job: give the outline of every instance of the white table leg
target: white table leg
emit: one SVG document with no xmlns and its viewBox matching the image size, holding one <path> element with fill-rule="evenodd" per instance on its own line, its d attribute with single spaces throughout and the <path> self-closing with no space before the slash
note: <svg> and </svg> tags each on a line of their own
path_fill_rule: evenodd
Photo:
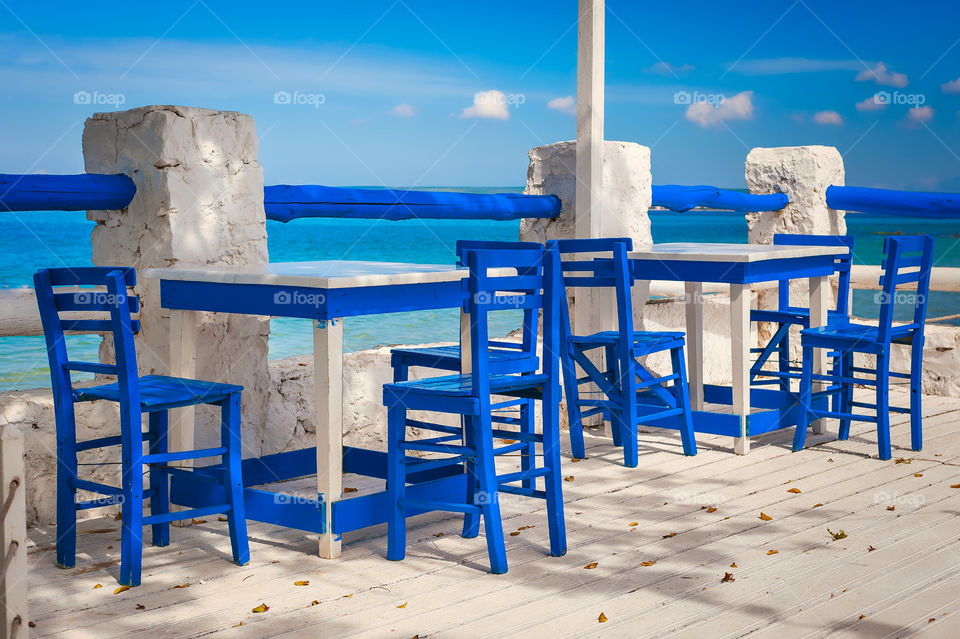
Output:
<svg viewBox="0 0 960 639">
<path fill-rule="evenodd" d="M 692 410 L 703 410 L 703 385 L 704 381 L 703 368 L 703 348 L 704 340 L 703 317 L 703 284 L 699 282 L 685 282 L 686 301 L 685 305 L 686 317 L 686 329 L 688 381 Z"/>
<path fill-rule="evenodd" d="M 196 379 L 196 354 L 197 312 L 188 310 L 172 310 L 170 320 L 170 376 L 191 379 Z M 171 410 L 168 428 L 168 445 L 170 451 L 181 451 L 195 449 L 195 407 L 191 406 Z M 184 460 L 170 464 L 181 467 L 191 467 L 195 460 Z M 192 524 L 191 520 L 174 521 L 173 526 L 186 526 Z M 176 511 L 184 510 L 184 506 L 172 505 L 171 510 Z"/>
<path fill-rule="evenodd" d="M 314 374 L 315 378 L 314 415 L 317 444 L 317 492 L 322 494 L 326 505 L 325 512 L 326 533 L 319 536 L 319 555 L 324 558 L 335 558 L 341 555 L 340 535 L 332 532 L 332 504 L 342 497 L 342 435 L 343 431 L 342 410 L 343 395 L 342 391 L 343 329 L 342 318 L 314 323 Z"/>
<path fill-rule="evenodd" d="M 732 373 L 733 414 L 740 418 L 740 435 L 735 442 L 735 453 L 743 455 L 749 452 L 750 442 L 747 433 L 747 422 L 750 411 L 750 381 L 749 376 L 750 322 L 751 291 L 747 285 L 730 285 Z"/>
<path fill-rule="evenodd" d="M 831 288 L 828 277 L 811 277 L 809 281 L 810 315 L 810 327 L 826 326 L 828 320 L 828 311 Z M 825 374 L 826 352 L 822 349 L 815 349 L 812 368 L 814 374 Z M 822 434 L 826 432 L 826 419 L 820 419 L 813 422 L 813 434 Z M 826 387 L 825 382 L 814 382 L 813 387 L 813 393 L 823 391 Z"/>
</svg>

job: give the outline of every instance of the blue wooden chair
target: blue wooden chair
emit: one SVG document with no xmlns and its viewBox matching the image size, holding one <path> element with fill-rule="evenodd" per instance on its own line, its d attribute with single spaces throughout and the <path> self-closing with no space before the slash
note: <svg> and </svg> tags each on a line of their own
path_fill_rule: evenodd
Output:
<svg viewBox="0 0 960 639">
<path fill-rule="evenodd" d="M 140 584 L 142 559 L 142 526 L 151 524 L 153 545 L 169 545 L 169 522 L 220 513 L 226 513 L 235 563 L 242 565 L 250 561 L 242 494 L 240 412 L 241 386 L 150 375 L 139 377 L 133 336 L 139 329 L 139 321 L 131 319 L 131 312 L 139 311 L 139 299 L 126 290 L 135 284 L 134 268 L 102 267 L 42 269 L 35 274 L 34 282 L 49 360 L 56 419 L 57 453 L 57 562 L 62 568 L 74 567 L 76 559 L 76 511 L 120 503 L 122 516 L 120 585 L 135 586 Z M 169 475 L 174 472 L 189 472 L 169 467 L 170 462 L 218 456 L 223 459 L 226 504 L 170 513 L 169 504 Z M 172 452 L 167 449 L 167 410 L 200 404 L 218 405 L 221 410 L 221 446 L 213 448 Z M 118 402 L 120 411 L 119 434 L 77 442 L 74 403 L 96 400 Z M 120 445 L 121 487 L 116 487 L 79 478 L 77 452 Z M 93 363 L 68 359 L 65 334 L 79 332 L 111 333 L 116 364 Z M 117 383 L 72 388 L 71 370 L 117 377 Z M 109 314 L 107 319 L 71 318 L 70 312 L 100 312 Z M 78 489 L 105 496 L 86 501 L 77 501 Z M 149 473 L 149 489 L 143 490 L 144 466 Z M 142 431 L 142 414 L 148 414 L 148 431 Z M 150 515 L 143 516 L 144 501 L 150 499 Z M 69 291 L 56 291 L 54 287 L 72 287 Z M 146 441 L 148 450 L 145 455 L 142 442 Z"/>
<path fill-rule="evenodd" d="M 920 451 L 922 447 L 922 363 L 926 309 L 932 265 L 934 241 L 930 235 L 887 237 L 884 244 L 883 274 L 880 280 L 880 318 L 877 326 L 848 322 L 806 329 L 801 332 L 803 355 L 798 422 L 793 447 L 795 451 L 803 449 L 808 424 L 812 420 L 827 417 L 840 419 L 839 440 L 848 439 L 851 420 L 876 422 L 877 426 L 879 457 L 885 460 L 891 458 L 889 415 L 890 411 L 910 414 L 912 450 Z M 816 347 L 839 352 L 839 367 L 824 375 L 812 374 L 813 351 Z M 889 406 L 889 383 L 891 377 L 910 379 L 910 408 Z M 828 395 L 839 393 L 839 409 L 817 411 L 810 405 L 813 398 L 812 383 L 816 380 L 831 385 L 819 394 Z M 890 372 L 891 344 L 909 345 L 911 352 L 910 373 Z M 876 391 L 876 403 L 853 401 L 853 388 L 855 384 L 874 386 Z M 900 325 L 893 325 L 894 311 L 899 303 L 912 307 L 912 322 Z M 854 367 L 854 352 L 875 355 L 875 368 Z M 915 283 L 916 291 L 898 291 L 898 287 Z M 873 414 L 853 414 L 854 408 L 868 408 Z M 873 377 L 856 377 L 857 373 Z"/>
<path fill-rule="evenodd" d="M 464 309 L 470 319 L 470 373 L 392 383 L 384 386 L 384 403 L 388 410 L 388 463 L 387 490 L 392 510 L 388 516 L 388 559 L 399 560 L 405 557 L 406 517 L 436 510 L 464 513 L 463 537 L 477 537 L 482 515 L 492 573 L 506 573 L 507 565 L 499 502 L 499 492 L 546 499 L 551 555 L 562 556 L 566 551 L 561 484 L 559 432 L 559 268 L 556 253 L 539 248 L 523 250 L 470 250 L 464 256 L 471 272 L 465 283 Z M 530 373 L 493 372 L 487 319 L 491 312 L 515 309 L 533 312 L 543 311 L 543 353 L 540 370 Z M 492 419 L 491 396 L 542 400 L 542 433 L 505 430 Z M 432 495 L 430 499 L 411 499 L 405 494 L 410 475 L 452 466 L 464 468 L 467 488 L 461 500 L 447 495 Z M 494 456 L 528 450 L 531 443 L 540 447 L 541 467 L 531 463 L 518 472 L 497 475 Z M 407 419 L 408 409 L 461 415 L 461 428 Z M 407 440 L 407 425 L 441 434 L 432 438 Z M 412 452 L 437 453 L 446 457 L 430 458 L 412 456 Z M 543 491 L 524 483 L 542 477 Z M 517 275 L 504 275 L 499 269 L 516 269 Z M 495 448 L 495 439 L 514 442 Z"/>
<path fill-rule="evenodd" d="M 616 296 L 617 330 L 605 331 L 590 335 L 572 335 L 568 304 L 561 304 L 563 369 L 572 452 L 575 458 L 584 458 L 583 418 L 600 414 L 611 421 L 614 443 L 623 447 L 625 466 L 638 466 L 637 424 L 680 430 L 684 454 L 695 455 L 696 449 L 684 355 L 685 336 L 682 332 L 634 331 L 631 289 L 633 281 L 626 256 L 633 244 L 628 238 L 559 240 L 548 243 L 562 255 L 582 253 L 601 253 L 611 255 L 582 260 L 572 259 L 562 261 L 562 279 L 564 287 L 613 288 Z M 662 351 L 670 351 L 672 373 L 657 376 L 637 360 Z M 589 355 L 602 349 L 602 370 Z M 582 386 L 594 385 L 599 391 L 583 391 Z M 578 378 L 577 365 L 586 373 Z"/>
<path fill-rule="evenodd" d="M 525 373 L 537 372 L 539 366 L 537 350 L 539 315 L 530 309 L 523 311 L 523 319 L 520 342 L 498 341 L 491 340 L 489 355 L 490 372 L 498 374 Z M 396 348 L 391 350 L 391 362 L 394 382 L 407 381 L 410 367 L 420 367 L 453 372 L 461 372 L 460 344 L 455 345 L 415 348 Z M 509 399 L 492 404 L 492 422 L 507 425 L 519 425 L 522 433 L 534 433 L 534 399 Z M 456 247 L 458 266 L 466 267 L 465 255 L 468 250 L 542 250 L 543 245 L 533 242 L 512 242 L 473 240 L 457 240 Z M 535 454 L 535 445 L 531 440 L 520 454 L 523 469 L 527 469 Z M 528 478 L 523 483 L 528 488 L 534 486 L 535 478 Z"/>
<path fill-rule="evenodd" d="M 810 312 L 808 308 L 792 306 L 789 298 L 790 280 L 780 280 L 778 290 L 778 308 L 774 310 L 751 310 L 751 322 L 768 322 L 777 324 L 777 330 L 766 345 L 752 350 L 758 357 L 751 369 L 751 382 L 756 385 L 779 384 L 781 391 L 790 392 L 790 379 L 800 379 L 801 367 L 792 365 L 790 351 L 790 331 L 792 326 L 799 326 L 801 330 L 810 327 Z M 847 254 L 838 256 L 835 261 L 835 271 L 839 276 L 838 288 L 835 308 L 828 311 L 828 324 L 835 324 L 849 321 L 850 278 L 854 243 L 854 236 L 775 234 L 773 241 L 774 245 L 839 246 L 848 248 Z M 777 370 L 773 371 L 763 369 L 773 353 L 777 353 Z"/>
</svg>

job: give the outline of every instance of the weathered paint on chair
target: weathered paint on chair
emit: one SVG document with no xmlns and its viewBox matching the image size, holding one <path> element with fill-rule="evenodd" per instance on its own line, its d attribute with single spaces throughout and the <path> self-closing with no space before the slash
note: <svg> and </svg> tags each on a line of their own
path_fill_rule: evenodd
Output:
<svg viewBox="0 0 960 639">
<path fill-rule="evenodd" d="M 802 329 L 810 327 L 810 308 L 791 306 L 789 296 L 791 280 L 780 280 L 778 288 L 778 310 L 751 310 L 751 322 L 768 322 L 777 324 L 777 330 L 765 346 L 750 351 L 758 354 L 758 358 L 751 368 L 751 382 L 755 385 L 778 383 L 781 391 L 790 392 L 790 379 L 799 379 L 800 367 L 792 366 L 789 348 L 791 327 L 798 326 Z M 843 246 L 849 249 L 846 255 L 837 256 L 835 260 L 835 271 L 839 276 L 835 308 L 828 311 L 828 323 L 840 323 L 849 321 L 850 281 L 854 240 L 854 236 L 775 234 L 773 241 L 774 245 L 813 246 Z M 778 357 L 776 371 L 762 370 L 766 363 L 775 352 Z M 834 359 L 835 366 L 840 362 Z"/>
<path fill-rule="evenodd" d="M 584 458 L 583 418 L 602 414 L 611 421 L 614 443 L 623 447 L 625 465 L 632 468 L 638 465 L 637 425 L 641 424 L 680 429 L 684 453 L 695 456 L 696 448 L 683 349 L 685 341 L 683 333 L 634 331 L 631 289 L 633 281 L 627 258 L 632 243 L 628 238 L 560 240 L 549 243 L 562 254 L 602 253 L 611 255 L 562 261 L 563 287 L 615 288 L 618 329 L 584 336 L 573 336 L 567 304 L 561 304 L 564 384 L 573 457 Z M 658 377 L 637 360 L 662 351 L 670 351 L 672 372 Z M 582 398 L 580 387 L 586 383 L 597 386 L 600 398 Z M 603 348 L 603 370 L 587 354 Z M 577 364 L 587 375 L 578 379 Z"/>
<path fill-rule="evenodd" d="M 407 513 L 442 510 L 464 513 L 463 537 L 477 536 L 482 516 L 492 573 L 508 571 L 499 505 L 499 492 L 546 499 L 551 555 L 562 556 L 566 551 L 560 468 L 559 421 L 559 266 L 556 252 L 539 249 L 490 250 L 467 250 L 465 257 L 471 272 L 465 283 L 463 307 L 470 319 L 470 372 L 442 377 L 392 383 L 384 386 L 384 403 L 388 409 L 388 467 L 387 488 L 391 510 L 388 522 L 388 559 L 401 560 L 405 555 Z M 521 373 L 492 372 L 487 321 L 490 312 L 517 309 L 532 312 L 543 310 L 543 353 L 538 371 Z M 446 497 L 411 499 L 406 496 L 407 479 L 412 473 L 452 466 L 460 467 L 467 476 L 467 490 L 461 502 Z M 507 430 L 495 427 L 491 395 L 541 400 L 542 433 Z M 531 444 L 541 446 L 542 467 L 531 463 L 520 471 L 497 476 L 494 456 L 528 449 Z M 461 427 L 407 421 L 407 410 L 421 410 L 461 415 Z M 408 425 L 442 434 L 437 437 L 408 441 L 406 434 Z M 443 459 L 410 456 L 410 451 L 445 454 Z M 506 268 L 516 269 L 516 276 L 491 274 Z M 494 439 L 508 439 L 514 442 L 495 449 Z M 543 491 L 527 482 L 543 477 Z"/>
<path fill-rule="evenodd" d="M 924 342 L 924 328 L 933 257 L 934 239 L 929 235 L 886 237 L 884 245 L 883 274 L 880 280 L 880 316 L 878 327 L 849 322 L 805 329 L 801 333 L 803 356 L 800 393 L 799 418 L 793 445 L 795 451 L 803 448 L 809 420 L 830 417 L 840 419 L 839 440 L 848 439 L 851 420 L 870 421 L 877 423 L 879 458 L 891 459 L 889 412 L 909 413 L 911 417 L 911 448 L 918 452 L 922 447 L 921 403 L 922 399 L 922 357 Z M 813 351 L 816 347 L 839 352 L 840 365 L 828 374 L 816 375 L 812 372 Z M 910 379 L 910 408 L 889 406 L 889 382 L 891 377 Z M 891 344 L 909 345 L 911 349 L 910 373 L 890 372 Z M 812 408 L 811 402 L 817 395 L 837 393 L 836 386 L 842 387 L 839 409 L 829 411 Z M 853 402 L 852 389 L 854 384 L 876 386 L 876 403 Z M 902 297 L 912 308 L 913 321 L 900 325 L 893 325 L 894 311 Z M 875 354 L 876 364 L 874 368 L 855 367 L 853 353 Z M 823 381 L 835 386 L 817 394 L 811 392 L 814 380 Z M 853 414 L 854 407 L 873 410 L 873 415 Z M 899 286 L 916 284 L 916 291 L 898 291 Z M 874 377 L 855 377 L 857 373 Z"/>
<path fill-rule="evenodd" d="M 35 274 L 34 281 L 48 352 L 56 419 L 58 471 L 57 480 L 57 562 L 65 569 L 76 565 L 76 511 L 120 503 L 122 519 L 120 585 L 135 586 L 140 584 L 142 557 L 142 526 L 151 525 L 153 545 L 168 545 L 170 521 L 226 512 L 235 562 L 242 565 L 249 561 L 240 469 L 240 386 L 151 375 L 139 378 L 133 337 L 140 324 L 130 316 L 139 310 L 139 299 L 127 292 L 136 282 L 133 268 L 89 267 L 72 269 L 42 269 Z M 169 466 L 170 461 L 221 456 L 224 468 L 224 504 L 170 513 L 169 506 L 169 474 L 183 471 Z M 171 452 L 167 451 L 167 413 L 168 409 L 199 404 L 219 405 L 222 411 L 221 445 L 215 448 Z M 74 403 L 95 400 L 117 401 L 120 411 L 120 434 L 77 442 Z M 121 487 L 117 487 L 78 478 L 77 452 L 120 445 Z M 67 355 L 65 332 L 95 332 L 112 334 L 116 365 L 70 360 Z M 70 371 L 81 371 L 117 377 L 117 383 L 73 388 Z M 109 319 L 68 319 L 59 314 L 72 311 L 109 313 Z M 76 501 L 78 489 L 105 496 L 87 501 Z M 148 466 L 149 489 L 143 489 L 143 466 Z M 142 433 L 142 414 L 148 414 L 148 431 Z M 150 516 L 143 515 L 143 503 L 150 499 Z M 72 287 L 68 292 L 56 292 L 54 287 Z M 148 442 L 148 453 L 143 453 L 143 440 Z"/>
</svg>

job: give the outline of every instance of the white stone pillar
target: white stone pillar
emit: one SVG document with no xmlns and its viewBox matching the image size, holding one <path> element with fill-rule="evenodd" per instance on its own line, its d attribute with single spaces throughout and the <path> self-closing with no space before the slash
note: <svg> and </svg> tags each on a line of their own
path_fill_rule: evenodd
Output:
<svg viewBox="0 0 960 639">
<path fill-rule="evenodd" d="M 126 210 L 88 211 L 88 218 L 98 223 L 92 234 L 93 264 L 134 266 L 138 271 L 150 267 L 262 264 L 268 261 L 262 170 L 257 159 L 258 142 L 253 118 L 241 113 L 175 106 L 149 106 L 125 111 L 94 114 L 86 123 L 82 138 L 86 172 L 130 175 L 137 187 L 136 196 Z M 270 384 L 267 362 L 269 320 L 264 317 L 198 314 L 196 377 L 244 385 L 242 418 L 245 424 L 263 426 Z M 142 305 L 142 331 L 137 340 L 140 374 L 169 374 L 170 338 L 170 311 L 160 308 L 159 285 L 139 277 L 137 289 Z M 197 412 L 197 439 L 199 445 L 209 445 L 217 439 L 215 410 Z M 245 457 L 259 451 L 258 429 L 245 428 Z M 101 346 L 101 357 L 111 357 L 109 345 Z"/>
</svg>

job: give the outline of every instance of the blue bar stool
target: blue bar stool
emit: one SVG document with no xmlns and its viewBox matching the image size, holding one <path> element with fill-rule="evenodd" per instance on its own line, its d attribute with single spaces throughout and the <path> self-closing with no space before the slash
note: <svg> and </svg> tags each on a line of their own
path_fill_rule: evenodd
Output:
<svg viewBox="0 0 960 639">
<path fill-rule="evenodd" d="M 127 290 L 135 284 L 135 269 L 116 267 L 42 269 L 35 274 L 34 283 L 48 352 L 56 419 L 57 453 L 57 561 L 61 567 L 72 568 L 76 560 L 76 511 L 120 503 L 122 519 L 120 585 L 135 586 L 140 585 L 142 558 L 142 526 L 151 525 L 153 545 L 169 545 L 169 522 L 220 513 L 226 513 L 235 564 L 243 565 L 249 561 L 241 473 L 241 447 L 240 414 L 241 386 L 150 375 L 139 377 L 133 335 L 139 331 L 140 321 L 131 319 L 131 312 L 139 312 L 139 299 Z M 225 479 L 224 504 L 176 512 L 169 510 L 169 474 L 188 471 L 169 466 L 172 461 L 221 456 Z M 167 410 L 201 404 L 217 405 L 221 410 L 221 446 L 197 450 L 169 452 L 167 448 Z M 120 411 L 119 434 L 77 442 L 74 403 L 95 400 L 118 402 Z M 77 452 L 120 445 L 121 487 L 116 487 L 79 478 Z M 116 364 L 75 361 L 68 359 L 65 334 L 69 332 L 112 333 Z M 72 388 L 71 370 L 117 377 L 117 383 Z M 107 312 L 107 319 L 60 317 L 63 312 Z M 76 501 L 78 489 L 105 496 L 87 501 Z M 148 467 L 149 489 L 143 490 L 144 466 Z M 142 431 L 142 414 L 148 414 L 148 431 Z M 143 516 L 144 500 L 150 500 L 150 515 Z M 54 287 L 72 287 L 67 291 L 56 291 Z"/>
<path fill-rule="evenodd" d="M 884 245 L 883 274 L 880 279 L 880 316 L 878 326 L 848 322 L 806 329 L 801 332 L 803 355 L 798 422 L 793 447 L 795 451 L 802 450 L 809 421 L 829 417 L 840 419 L 839 440 L 848 439 L 851 420 L 876 422 L 880 460 L 891 459 L 889 416 L 890 411 L 910 414 L 912 450 L 919 451 L 922 447 L 922 364 L 926 311 L 933 257 L 934 239 L 929 235 L 886 237 Z M 908 379 L 910 386 L 910 408 L 889 406 L 889 383 L 891 377 Z M 839 353 L 839 367 L 824 375 L 812 373 L 813 351 L 816 347 Z M 839 407 L 832 410 L 816 410 L 810 405 L 813 398 L 812 383 L 816 380 L 831 385 L 819 394 L 830 395 L 839 393 Z M 890 372 L 892 344 L 908 345 L 911 352 L 909 373 Z M 855 384 L 875 386 L 876 403 L 853 401 L 853 388 Z M 912 312 L 912 321 L 904 324 L 893 325 L 894 312 L 898 305 L 909 307 Z M 854 352 L 875 355 L 875 368 L 854 366 Z M 916 290 L 898 291 L 899 286 L 916 283 Z M 873 414 L 853 414 L 854 408 L 868 408 Z M 870 376 L 856 378 L 857 373 Z"/>
<path fill-rule="evenodd" d="M 613 288 L 616 296 L 617 329 L 589 335 L 572 334 L 566 296 L 561 306 L 564 380 L 572 453 L 575 458 L 584 458 L 583 419 L 595 414 L 611 420 L 614 443 L 623 447 L 625 467 L 638 466 L 637 424 L 680 430 L 684 455 L 696 455 L 696 449 L 684 355 L 685 336 L 682 332 L 634 331 L 631 292 L 633 280 L 626 256 L 633 244 L 629 238 L 561 240 L 549 242 L 562 255 L 591 253 L 590 259 L 569 259 L 562 262 L 563 288 Z M 669 374 L 657 376 L 640 363 L 637 358 L 664 351 L 670 352 L 672 370 Z M 601 349 L 603 356 L 602 368 L 588 355 Z M 592 393 L 580 389 L 586 383 L 600 389 Z M 577 365 L 586 373 L 578 378 Z"/>
<path fill-rule="evenodd" d="M 559 429 L 559 267 L 556 252 L 540 249 L 472 250 L 464 254 L 471 273 L 465 283 L 464 309 L 470 320 L 470 373 L 391 383 L 384 386 L 384 403 L 388 410 L 388 456 L 387 489 L 391 511 L 388 516 L 388 560 L 402 560 L 405 555 L 407 517 L 432 510 L 464 513 L 463 537 L 476 537 L 482 516 L 492 573 L 506 573 L 507 565 L 499 502 L 500 492 L 546 499 L 551 555 L 562 556 L 566 551 L 561 484 Z M 543 313 L 543 354 L 539 371 L 531 373 L 493 372 L 487 319 L 491 312 L 516 309 Z M 542 433 L 505 430 L 493 420 L 491 395 L 542 401 Z M 460 499 L 450 495 L 428 495 L 417 499 L 407 497 L 407 485 L 413 475 L 441 469 L 465 474 L 466 490 Z M 543 465 L 536 467 L 534 460 L 520 471 L 497 475 L 494 456 L 529 450 L 531 444 L 539 447 Z M 408 409 L 461 415 L 460 428 L 421 421 L 411 423 L 407 418 Z M 411 425 L 441 434 L 435 437 L 407 440 L 407 427 Z M 495 449 L 494 439 L 506 439 L 515 442 Z M 524 483 L 542 477 L 543 490 Z M 418 457 L 408 453 L 434 453 L 444 457 Z M 502 273 L 515 268 L 516 276 Z"/>
<path fill-rule="evenodd" d="M 808 308 L 792 306 L 789 298 L 790 280 L 780 280 L 778 288 L 778 308 L 774 310 L 751 310 L 751 322 L 770 322 L 778 325 L 775 333 L 763 348 L 751 349 L 759 355 L 750 372 L 751 382 L 755 385 L 779 384 L 781 392 L 790 392 L 790 379 L 799 379 L 802 368 L 791 365 L 790 347 L 790 330 L 794 325 L 804 329 L 810 327 L 810 312 Z M 775 245 L 846 247 L 848 251 L 835 259 L 835 272 L 839 276 L 835 309 L 828 310 L 828 324 L 849 322 L 850 279 L 854 241 L 854 236 L 775 234 L 773 241 Z M 762 369 L 775 352 L 777 356 L 777 370 L 771 371 Z"/>
</svg>

